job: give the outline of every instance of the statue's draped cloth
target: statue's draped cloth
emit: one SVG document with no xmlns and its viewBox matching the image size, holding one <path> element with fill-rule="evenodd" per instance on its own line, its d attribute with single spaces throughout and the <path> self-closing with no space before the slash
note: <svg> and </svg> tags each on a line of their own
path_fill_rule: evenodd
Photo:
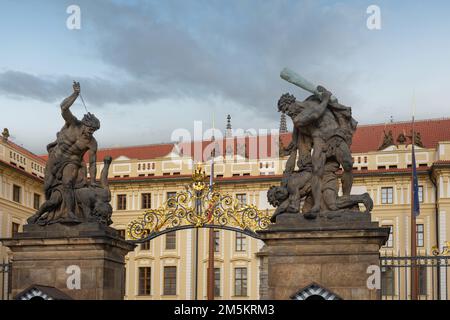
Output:
<svg viewBox="0 0 450 320">
<path fill-rule="evenodd" d="M 57 146 L 57 140 L 47 146 L 49 156 L 45 170 L 44 187 L 45 196 L 46 200 L 49 200 L 55 192 L 58 193 L 61 200 L 58 205 L 49 210 L 47 214 L 43 215 L 38 219 L 37 223 L 42 225 L 63 222 L 67 223 L 74 222 L 79 222 L 83 217 L 82 209 L 77 203 L 76 194 L 75 190 L 87 186 L 86 172 L 86 166 L 83 159 L 74 160 L 63 155 L 57 156 L 54 148 Z M 72 190 L 64 187 L 62 181 L 64 169 L 69 164 L 76 166 L 78 172 L 78 176 L 75 184 Z M 75 206 L 74 212 L 75 216 L 70 216 L 70 209 L 66 202 L 64 194 L 69 194 L 72 198 L 72 202 Z"/>
</svg>

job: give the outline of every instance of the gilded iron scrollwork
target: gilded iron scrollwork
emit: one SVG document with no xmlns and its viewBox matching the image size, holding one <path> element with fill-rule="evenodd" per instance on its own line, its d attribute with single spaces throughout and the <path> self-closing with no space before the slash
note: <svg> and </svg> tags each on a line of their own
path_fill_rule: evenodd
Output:
<svg viewBox="0 0 450 320">
<path fill-rule="evenodd" d="M 187 186 L 185 191 L 177 192 L 176 195 L 170 198 L 158 209 L 149 209 L 139 218 L 130 222 L 127 229 L 128 239 L 140 242 L 154 238 L 161 234 L 172 231 L 189 228 L 194 228 L 209 227 L 227 229 L 245 233 L 251 236 L 258 238 L 256 231 L 266 229 L 270 224 L 270 213 L 259 210 L 255 205 L 243 205 L 235 198 L 228 194 L 222 194 L 209 186 L 206 175 L 202 168 L 198 167 L 194 172 L 192 178 L 192 182 Z"/>
</svg>

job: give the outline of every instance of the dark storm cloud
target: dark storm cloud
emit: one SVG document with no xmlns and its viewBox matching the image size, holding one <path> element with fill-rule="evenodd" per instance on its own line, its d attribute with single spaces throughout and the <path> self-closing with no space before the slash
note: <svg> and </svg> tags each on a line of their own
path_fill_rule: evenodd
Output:
<svg viewBox="0 0 450 320">
<path fill-rule="evenodd" d="M 58 101 L 72 92 L 70 85 L 74 79 L 68 76 L 38 76 L 22 72 L 10 70 L 0 73 L 0 94 L 10 97 L 20 99 L 29 98 L 50 103 Z M 137 81 L 119 82 L 113 82 L 105 79 L 97 78 L 88 78 L 82 77 L 74 80 L 81 82 L 82 91 L 82 95 L 89 98 L 89 102 L 98 107 L 102 106 L 109 103 L 126 104 L 140 102 L 144 99 L 156 98 L 161 95 L 149 87 Z"/>
<path fill-rule="evenodd" d="M 257 109 L 263 112 L 272 111 L 274 102 L 285 84 L 278 76 L 284 65 L 300 71 L 305 75 L 318 76 L 317 70 L 322 70 L 320 75 L 333 89 L 344 91 L 343 82 L 347 87 L 352 76 L 351 67 L 343 68 L 339 67 L 362 42 L 357 30 L 364 26 L 364 11 L 342 5 L 323 6 L 317 1 L 201 1 L 147 2 L 147 6 L 105 6 L 97 4 L 94 8 L 98 47 L 102 60 L 116 67 L 137 79 L 147 79 L 149 84 L 158 84 L 164 88 L 167 94 L 180 93 L 196 97 L 208 94 L 217 94 L 244 106 Z"/>
<path fill-rule="evenodd" d="M 75 79 L 81 82 L 83 91 L 92 103 L 99 106 L 109 103 L 128 104 L 135 102 L 150 102 L 160 98 L 174 98 L 184 96 L 200 99 L 210 96 L 218 96 L 251 110 L 258 110 L 259 115 L 273 114 L 274 106 L 279 95 L 288 89 L 298 95 L 301 91 L 282 81 L 279 77 L 279 71 L 286 65 L 317 81 L 323 81 L 340 96 L 352 95 L 348 90 L 352 82 L 357 80 L 351 67 L 351 53 L 362 43 L 358 30 L 364 27 L 364 8 L 341 4 L 325 5 L 318 1 L 209 1 L 136 1 L 131 4 L 107 1 L 78 1 L 82 11 L 83 27 L 82 32 L 90 32 L 92 44 L 103 63 L 124 74 L 121 79 L 88 78 Z M 0 72 L 0 93 L 9 96 L 35 99 L 47 102 L 54 101 L 67 94 L 67 84 L 73 80 L 68 76 L 38 76 L 15 71 Z"/>
</svg>

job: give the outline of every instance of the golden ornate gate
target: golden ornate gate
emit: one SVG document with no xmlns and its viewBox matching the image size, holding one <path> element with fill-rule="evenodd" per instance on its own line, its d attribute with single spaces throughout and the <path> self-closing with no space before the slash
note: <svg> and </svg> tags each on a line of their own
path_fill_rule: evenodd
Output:
<svg viewBox="0 0 450 320">
<path fill-rule="evenodd" d="M 181 192 L 177 192 L 176 195 L 170 198 L 158 209 L 150 209 L 137 219 L 130 222 L 127 229 L 128 238 L 132 241 L 137 242 L 144 242 L 155 238 L 165 233 L 183 229 L 196 228 L 207 228 L 224 229 L 243 233 L 255 238 L 260 238 L 255 231 L 267 229 L 270 224 L 270 213 L 259 210 L 255 205 L 243 205 L 235 198 L 228 194 L 222 194 L 207 182 L 207 177 L 201 166 L 198 166 L 193 173 L 191 183 L 186 186 L 186 190 Z"/>
</svg>

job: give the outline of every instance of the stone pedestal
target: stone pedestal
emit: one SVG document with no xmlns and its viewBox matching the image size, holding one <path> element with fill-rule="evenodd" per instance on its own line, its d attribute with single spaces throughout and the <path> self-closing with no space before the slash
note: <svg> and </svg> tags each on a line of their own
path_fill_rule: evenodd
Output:
<svg viewBox="0 0 450 320">
<path fill-rule="evenodd" d="M 54 287 L 60 290 L 74 299 L 100 300 L 107 299 L 123 299 L 125 288 L 125 273 L 124 258 L 127 253 L 134 249 L 134 245 L 127 242 L 118 236 L 118 232 L 114 229 L 95 223 L 83 223 L 78 225 L 66 225 L 56 224 L 43 227 L 35 225 L 26 225 L 23 232 L 10 239 L 1 239 L 2 243 L 11 249 L 13 258 L 12 267 L 12 295 L 15 296 L 23 290 L 32 285 L 38 285 Z M 80 288 L 75 288 L 78 269 L 80 277 Z"/>
<path fill-rule="evenodd" d="M 368 289 L 367 284 L 368 277 L 367 268 L 371 265 L 379 266 L 379 250 L 389 236 L 389 228 L 380 228 L 377 222 L 372 222 L 369 214 L 346 212 L 335 213 L 323 214 L 314 220 L 305 220 L 302 215 L 282 215 L 277 218 L 277 222 L 266 230 L 258 232 L 265 245 L 258 255 L 261 260 L 260 281 L 260 299 L 272 299 L 281 300 L 298 298 L 299 291 L 312 285 L 317 289 L 318 286 L 333 294 L 338 298 L 349 300 L 357 300 L 380 299 L 380 290 Z"/>
</svg>

